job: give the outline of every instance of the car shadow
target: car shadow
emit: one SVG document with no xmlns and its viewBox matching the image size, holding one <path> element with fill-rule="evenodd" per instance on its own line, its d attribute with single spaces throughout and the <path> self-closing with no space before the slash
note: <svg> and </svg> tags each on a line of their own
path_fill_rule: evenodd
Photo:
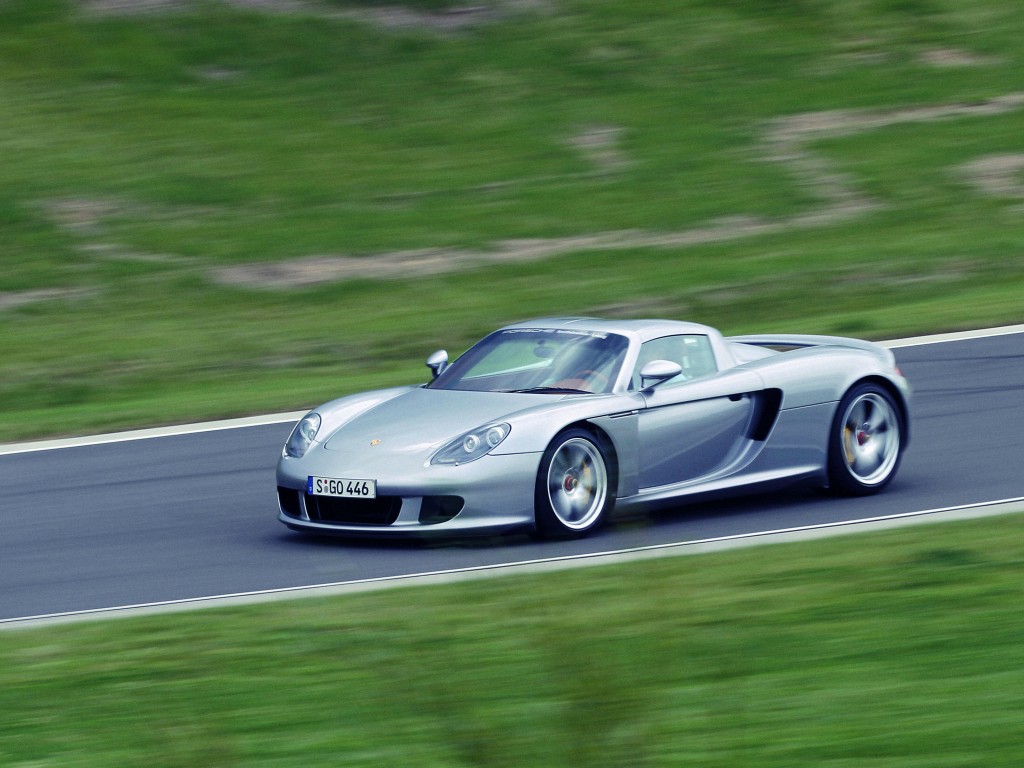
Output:
<svg viewBox="0 0 1024 768">
<path fill-rule="evenodd" d="M 814 489 L 792 488 L 737 497 L 617 510 L 605 524 L 582 539 L 562 539 L 542 540 L 528 530 L 516 530 L 499 533 L 470 535 L 415 534 L 399 537 L 384 537 L 342 534 L 319 535 L 303 532 L 283 531 L 279 534 L 281 542 L 315 549 L 346 549 L 362 551 L 489 550 L 530 548 L 531 555 L 568 554 L 658 545 L 668 542 L 692 541 L 741 535 L 747 533 L 802 526 L 842 519 L 842 509 L 826 512 L 842 502 Z"/>
</svg>

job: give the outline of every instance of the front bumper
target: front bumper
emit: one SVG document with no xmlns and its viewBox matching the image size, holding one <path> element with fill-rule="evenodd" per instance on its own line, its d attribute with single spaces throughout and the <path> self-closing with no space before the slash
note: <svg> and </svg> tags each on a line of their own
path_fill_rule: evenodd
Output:
<svg viewBox="0 0 1024 768">
<path fill-rule="evenodd" d="M 314 533 L 356 536 L 394 536 L 496 532 L 534 525 L 534 492 L 540 453 L 489 455 L 462 466 L 432 466 L 393 457 L 374 463 L 342 461 L 337 453 L 319 448 L 301 459 L 281 458 L 277 470 L 279 521 L 292 529 Z M 309 475 L 329 477 L 365 477 L 377 480 L 377 498 L 372 500 L 312 496 L 305 493 Z"/>
</svg>

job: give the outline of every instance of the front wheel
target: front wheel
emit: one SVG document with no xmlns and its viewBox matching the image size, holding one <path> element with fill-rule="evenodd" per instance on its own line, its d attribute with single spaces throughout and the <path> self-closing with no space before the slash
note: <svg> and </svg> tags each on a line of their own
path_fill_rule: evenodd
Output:
<svg viewBox="0 0 1024 768">
<path fill-rule="evenodd" d="M 831 489 L 849 495 L 864 495 L 876 492 L 888 485 L 895 475 L 902 457 L 903 444 L 900 411 L 893 397 L 887 390 L 875 384 L 865 383 L 852 388 L 841 401 L 834 420 L 829 445 L 829 480 Z"/>
<path fill-rule="evenodd" d="M 591 433 L 581 429 L 570 429 L 559 434 L 551 443 L 543 455 L 538 472 L 535 495 L 535 514 L 538 534 L 545 537 L 580 537 L 597 527 L 614 503 L 610 480 L 611 474 L 600 443 Z"/>
</svg>

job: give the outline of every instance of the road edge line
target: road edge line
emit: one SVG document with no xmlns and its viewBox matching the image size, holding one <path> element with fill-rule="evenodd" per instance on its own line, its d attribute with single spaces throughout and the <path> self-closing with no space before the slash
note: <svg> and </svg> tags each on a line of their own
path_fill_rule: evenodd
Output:
<svg viewBox="0 0 1024 768">
<path fill-rule="evenodd" d="M 184 599 L 5 619 L 0 619 L 0 631 L 35 628 L 53 625 L 181 612 L 210 608 L 222 608 L 286 600 L 355 594 L 405 586 L 418 586 L 455 583 L 514 574 L 533 574 L 667 557 L 703 554 L 772 544 L 791 543 L 926 524 L 949 522 L 1024 513 L 1024 496 L 1006 499 L 867 518 L 810 525 L 625 549 L 470 567 L 450 570 L 391 576 Z"/>
</svg>

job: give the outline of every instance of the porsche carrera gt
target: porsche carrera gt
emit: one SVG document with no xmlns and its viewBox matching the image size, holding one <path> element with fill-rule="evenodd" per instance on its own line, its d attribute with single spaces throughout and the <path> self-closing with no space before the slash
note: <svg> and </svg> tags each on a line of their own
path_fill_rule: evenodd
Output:
<svg viewBox="0 0 1024 768">
<path fill-rule="evenodd" d="M 451 362 L 442 350 L 427 359 L 433 378 L 428 383 L 351 395 L 318 406 L 298 422 L 284 446 L 277 468 L 279 520 L 290 528 L 313 533 L 354 535 L 451 534 L 526 528 L 546 537 L 578 537 L 595 529 L 617 509 L 661 505 L 802 483 L 849 495 L 873 494 L 894 479 L 910 436 L 909 386 L 886 347 L 857 339 L 804 335 L 728 336 L 701 324 L 664 320 L 608 320 L 574 317 L 535 319 L 498 329 Z"/>
</svg>

